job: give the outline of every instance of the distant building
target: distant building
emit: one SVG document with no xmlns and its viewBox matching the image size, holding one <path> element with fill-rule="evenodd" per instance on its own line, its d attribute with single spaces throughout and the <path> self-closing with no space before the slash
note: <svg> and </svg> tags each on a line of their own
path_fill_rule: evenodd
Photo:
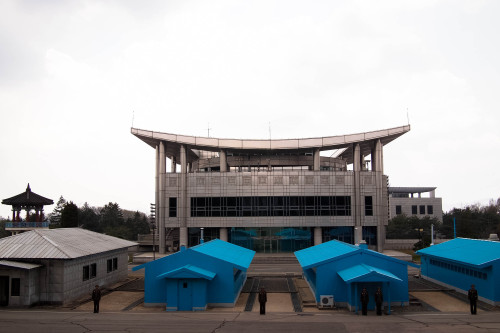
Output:
<svg viewBox="0 0 500 333">
<path fill-rule="evenodd" d="M 136 243 L 78 228 L 38 230 L 30 231 L 0 239 L 0 306 L 27 306 L 39 303 L 65 304 L 86 295 L 90 294 L 95 285 L 108 286 L 127 277 L 128 256 L 127 252 L 128 248 Z"/>
<path fill-rule="evenodd" d="M 442 222 L 442 218 L 443 214 L 442 209 L 442 198 L 435 197 L 435 193 L 436 187 L 389 187 L 389 214 L 391 219 L 399 215 L 414 216 L 421 218 L 426 216 L 437 219 L 438 221 Z M 423 197 L 422 194 L 426 194 Z"/>
<path fill-rule="evenodd" d="M 353 311 L 357 311 L 361 306 L 359 301 L 361 290 L 366 287 L 370 296 L 368 309 L 375 309 L 374 295 L 377 288 L 381 287 L 384 297 L 384 304 L 388 307 L 389 313 L 391 304 L 398 305 L 408 305 L 409 301 L 408 290 L 408 265 L 417 267 L 417 265 L 404 261 L 367 249 L 365 243 L 357 246 L 333 240 L 328 242 L 295 252 L 297 258 L 304 272 L 304 277 L 308 283 L 320 308 L 331 299 L 337 306 L 346 307 Z"/>
<path fill-rule="evenodd" d="M 132 128 L 131 133 L 155 150 L 156 180 L 155 200 L 160 253 L 164 253 L 168 247 L 176 248 L 181 245 L 192 246 L 200 243 L 200 228 L 204 228 L 205 239 L 217 238 L 260 252 L 292 252 L 334 239 L 354 244 L 364 239 L 370 247 L 382 250 L 385 239 L 385 231 L 388 221 L 388 177 L 384 174 L 383 151 L 388 144 L 410 131 L 410 125 L 393 128 L 361 133 L 314 138 L 251 140 L 198 137 L 165 133 Z M 167 158 L 170 162 L 170 172 L 167 172 Z"/>
<path fill-rule="evenodd" d="M 30 185 L 28 184 L 26 191 L 10 198 L 2 200 L 2 204 L 8 205 L 12 205 L 12 222 L 6 222 L 5 229 L 13 234 L 13 235 L 21 232 L 38 229 L 49 229 L 49 222 L 45 220 L 44 211 L 43 207 L 46 205 L 51 205 L 55 202 L 51 199 L 46 198 L 31 191 Z M 21 213 L 24 210 L 26 214 L 24 221 L 22 220 Z"/>
<path fill-rule="evenodd" d="M 421 258 L 421 274 L 423 278 L 456 290 L 459 292 L 466 294 L 472 284 L 474 284 L 479 293 L 479 299 L 493 305 L 500 305 L 500 242 L 492 241 L 461 238 L 457 238 L 440 244 L 434 245 L 416 252 Z"/>
<path fill-rule="evenodd" d="M 134 267 L 134 271 L 145 268 L 145 292 L 144 305 L 149 306 L 160 305 L 165 306 L 167 311 L 196 311 L 205 310 L 207 306 L 218 307 L 233 307 L 239 296 L 247 277 L 246 272 L 256 252 L 216 239 L 187 249 L 183 247 L 180 252 Z"/>
</svg>

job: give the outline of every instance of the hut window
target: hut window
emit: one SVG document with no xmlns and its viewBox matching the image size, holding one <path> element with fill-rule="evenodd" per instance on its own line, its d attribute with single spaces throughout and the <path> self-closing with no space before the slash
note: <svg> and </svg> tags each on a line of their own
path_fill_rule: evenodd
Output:
<svg viewBox="0 0 500 333">
<path fill-rule="evenodd" d="M 11 283 L 11 296 L 20 296 L 20 278 L 12 278 Z"/>
</svg>

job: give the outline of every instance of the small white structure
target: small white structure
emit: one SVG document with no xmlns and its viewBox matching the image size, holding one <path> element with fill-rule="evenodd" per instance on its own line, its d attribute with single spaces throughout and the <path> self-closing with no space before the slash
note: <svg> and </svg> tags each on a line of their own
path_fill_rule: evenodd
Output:
<svg viewBox="0 0 500 333">
<path fill-rule="evenodd" d="M 40 303 L 65 304 L 86 294 L 90 294 L 95 285 L 107 286 L 127 277 L 128 254 L 127 249 L 138 244 L 129 241 L 79 228 L 59 228 L 61 229 L 35 230 L 0 239 L 0 306 L 27 306 Z"/>
</svg>

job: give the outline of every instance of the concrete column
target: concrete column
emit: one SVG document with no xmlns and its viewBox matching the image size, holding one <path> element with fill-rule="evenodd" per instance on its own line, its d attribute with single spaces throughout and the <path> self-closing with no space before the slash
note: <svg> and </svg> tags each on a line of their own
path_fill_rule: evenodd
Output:
<svg viewBox="0 0 500 333">
<path fill-rule="evenodd" d="M 359 244 L 362 239 L 362 235 L 361 231 L 362 227 L 361 222 L 361 181 L 360 177 L 361 165 L 361 158 L 360 145 L 356 143 L 353 148 L 353 159 L 354 181 L 354 197 L 353 208 L 352 212 L 354 216 L 355 230 L 354 237 L 355 244 Z M 357 228 L 360 230 L 355 229 Z"/>
<path fill-rule="evenodd" d="M 179 209 L 180 227 L 180 237 L 179 241 L 181 246 L 183 245 L 188 246 L 188 240 L 187 217 L 187 153 L 185 145 L 180 145 L 180 162 L 181 166 L 180 187 Z"/>
<path fill-rule="evenodd" d="M 158 184 L 159 188 L 158 193 L 158 203 L 156 207 L 157 213 L 158 224 L 159 246 L 159 253 L 164 254 L 166 253 L 165 231 L 166 217 L 167 217 L 166 212 L 166 199 L 165 195 L 166 187 L 166 157 L 165 153 L 166 149 L 164 142 L 160 142 L 159 147 L 159 155 L 158 153 L 159 161 L 159 175 L 158 173 L 159 180 Z"/>
<path fill-rule="evenodd" d="M 226 151 L 224 150 L 220 150 L 219 154 L 220 164 L 220 172 L 227 172 L 227 158 Z"/>
<path fill-rule="evenodd" d="M 223 241 L 228 241 L 228 233 L 227 228 L 223 227 L 224 228 L 220 228 L 220 232 L 219 239 Z"/>
<path fill-rule="evenodd" d="M 383 184 L 383 146 L 380 140 L 376 140 L 372 148 L 372 171 L 375 175 L 375 182 L 376 188 L 375 197 L 373 198 L 374 214 L 377 220 L 377 251 L 382 252 L 385 242 L 385 227 L 388 221 L 387 213 L 389 208 L 387 200 L 383 200 L 384 196 L 384 191 L 387 191 L 387 184 Z"/>
<path fill-rule="evenodd" d="M 176 173 L 177 171 L 177 161 L 175 156 L 172 156 L 171 159 L 171 171 L 172 173 Z"/>
<path fill-rule="evenodd" d="M 355 226 L 354 231 L 355 244 L 361 244 L 359 243 L 363 240 L 362 237 L 362 226 Z"/>
<path fill-rule="evenodd" d="M 319 171 L 320 169 L 320 152 L 319 148 L 315 148 L 313 156 L 313 170 L 315 171 Z"/>
<path fill-rule="evenodd" d="M 322 243 L 322 228 L 320 227 L 315 227 L 314 230 L 314 245 L 318 245 Z"/>
</svg>

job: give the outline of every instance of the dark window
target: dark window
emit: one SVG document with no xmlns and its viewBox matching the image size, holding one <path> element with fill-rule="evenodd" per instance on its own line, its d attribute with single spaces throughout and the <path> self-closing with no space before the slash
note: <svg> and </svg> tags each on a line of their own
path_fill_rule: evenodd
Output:
<svg viewBox="0 0 500 333">
<path fill-rule="evenodd" d="M 20 278 L 12 278 L 11 281 L 11 296 L 20 296 Z"/>
<path fill-rule="evenodd" d="M 117 262 L 117 258 L 113 258 L 113 270 L 117 270 L 118 266 Z"/>
<path fill-rule="evenodd" d="M 365 196 L 365 216 L 373 216 L 373 201 L 372 196 Z"/>
<path fill-rule="evenodd" d="M 424 215 L 425 215 L 425 205 L 420 205 L 419 208 L 419 214 Z"/>
<path fill-rule="evenodd" d="M 90 270 L 89 265 L 85 265 L 87 266 L 83 266 L 83 281 L 89 280 L 90 276 Z"/>
<path fill-rule="evenodd" d="M 412 214 L 415 215 L 417 214 L 417 206 L 416 205 L 412 205 Z"/>
<path fill-rule="evenodd" d="M 108 259 L 107 262 L 107 273 L 108 273 L 112 272 L 113 268 L 113 263 L 112 259 Z"/>
<path fill-rule="evenodd" d="M 97 263 L 94 263 L 90 265 L 90 278 L 95 278 L 96 276 L 97 271 L 96 264 Z"/>
<path fill-rule="evenodd" d="M 396 205 L 396 215 L 401 215 L 402 213 L 402 209 L 401 205 Z"/>
<path fill-rule="evenodd" d="M 183 288 L 187 288 L 188 285 L 187 282 L 184 282 L 183 284 Z"/>
<path fill-rule="evenodd" d="M 427 205 L 427 214 L 429 215 L 433 215 L 433 206 L 431 205 Z"/>
<path fill-rule="evenodd" d="M 175 197 L 171 197 L 173 198 L 169 198 L 169 217 L 177 217 L 177 198 Z"/>
</svg>

